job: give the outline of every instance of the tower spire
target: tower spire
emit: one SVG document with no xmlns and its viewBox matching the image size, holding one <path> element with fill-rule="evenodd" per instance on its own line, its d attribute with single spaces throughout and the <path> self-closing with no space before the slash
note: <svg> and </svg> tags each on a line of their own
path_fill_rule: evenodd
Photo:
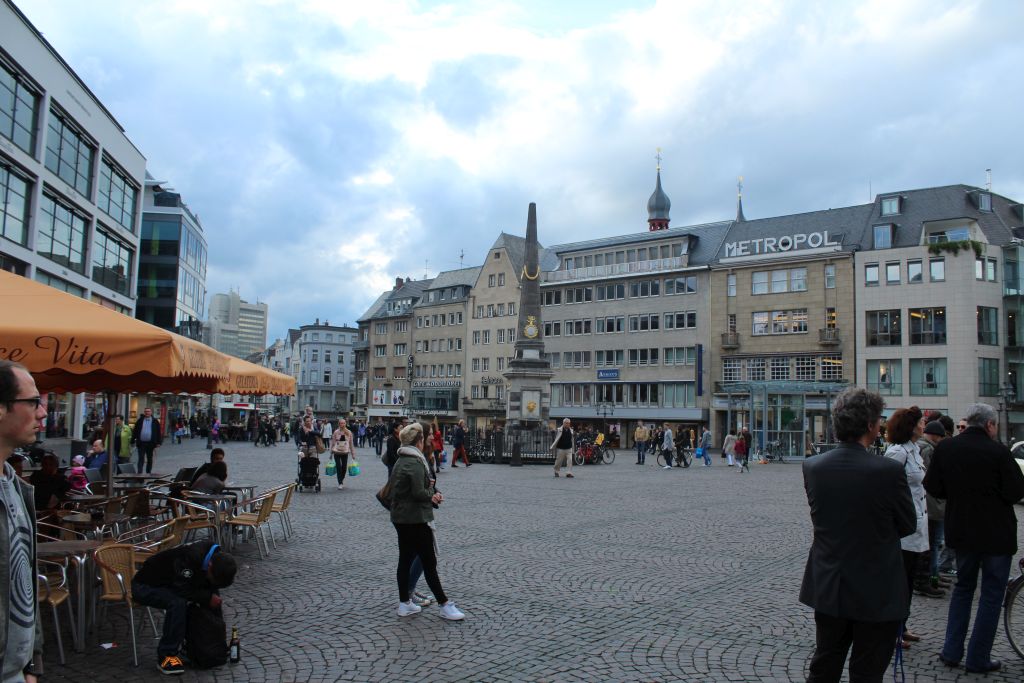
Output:
<svg viewBox="0 0 1024 683">
<path fill-rule="evenodd" d="M 654 191 L 650 197 L 647 204 L 647 208 L 649 216 L 648 221 L 650 231 L 662 230 L 669 228 L 669 214 L 671 203 L 668 197 L 662 189 L 660 174 L 662 157 L 660 148 L 659 146 L 655 157 L 657 161 L 656 170 L 656 186 Z"/>
<path fill-rule="evenodd" d="M 743 222 L 746 220 L 743 212 L 742 201 L 743 177 L 739 175 L 737 186 L 737 213 L 736 222 Z"/>
</svg>

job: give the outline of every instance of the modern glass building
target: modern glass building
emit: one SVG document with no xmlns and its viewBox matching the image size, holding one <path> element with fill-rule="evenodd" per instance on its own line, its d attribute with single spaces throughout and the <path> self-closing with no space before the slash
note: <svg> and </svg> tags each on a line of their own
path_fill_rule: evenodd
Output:
<svg viewBox="0 0 1024 683">
<path fill-rule="evenodd" d="M 147 174 L 146 180 L 139 257 L 136 318 L 194 339 L 201 339 L 201 323 L 206 302 L 206 287 L 207 245 L 199 219 L 182 200 L 180 194 L 172 190 L 165 182 L 156 180 Z"/>
</svg>

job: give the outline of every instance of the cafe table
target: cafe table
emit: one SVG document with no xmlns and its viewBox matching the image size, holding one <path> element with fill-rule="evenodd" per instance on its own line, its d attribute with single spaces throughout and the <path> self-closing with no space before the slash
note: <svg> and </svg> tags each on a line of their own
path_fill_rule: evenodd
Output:
<svg viewBox="0 0 1024 683">
<path fill-rule="evenodd" d="M 104 542 L 97 540 L 59 540 L 55 541 L 36 543 L 36 553 L 38 557 L 49 559 L 69 559 L 75 565 L 77 610 L 75 627 L 76 635 L 75 651 L 82 653 L 85 649 L 89 596 L 91 592 L 92 560 L 94 553 Z"/>
</svg>

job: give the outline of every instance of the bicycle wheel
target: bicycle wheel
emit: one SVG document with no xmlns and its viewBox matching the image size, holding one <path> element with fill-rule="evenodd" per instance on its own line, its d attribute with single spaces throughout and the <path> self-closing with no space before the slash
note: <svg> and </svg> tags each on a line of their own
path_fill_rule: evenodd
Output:
<svg viewBox="0 0 1024 683">
<path fill-rule="evenodd" d="M 685 468 L 689 468 L 692 463 L 692 455 L 689 449 L 681 449 L 680 454 L 683 465 Z"/>
<path fill-rule="evenodd" d="M 602 451 L 602 461 L 606 464 L 613 464 L 616 454 L 614 450 L 606 446 Z"/>
<path fill-rule="evenodd" d="M 494 455 L 493 451 L 489 450 L 485 447 L 476 447 L 474 450 L 477 460 L 482 463 L 488 463 L 492 462 Z"/>
<path fill-rule="evenodd" d="M 579 450 L 577 450 L 572 453 L 573 464 L 577 466 L 582 466 L 584 463 L 584 454 Z"/>
<path fill-rule="evenodd" d="M 1024 658 L 1024 589 L 1024 576 L 1019 576 L 1011 582 L 1007 589 L 1004 605 L 1004 628 L 1010 645 L 1019 656 Z"/>
<path fill-rule="evenodd" d="M 665 458 L 663 452 L 659 451 L 657 455 L 656 464 L 657 462 L 658 467 L 664 467 L 666 463 L 665 462 Z"/>
</svg>

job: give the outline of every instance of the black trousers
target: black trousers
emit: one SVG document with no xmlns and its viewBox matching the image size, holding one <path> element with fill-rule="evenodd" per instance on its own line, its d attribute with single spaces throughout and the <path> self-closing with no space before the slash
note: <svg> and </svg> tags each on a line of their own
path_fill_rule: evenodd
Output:
<svg viewBox="0 0 1024 683">
<path fill-rule="evenodd" d="M 807 683 L 824 683 L 839 682 L 844 664 L 852 646 L 849 665 L 849 683 L 881 683 L 895 649 L 901 621 L 875 622 L 858 621 L 831 616 L 815 611 L 816 633 L 816 648 L 811 660 Z"/>
<path fill-rule="evenodd" d="M 153 442 L 140 442 L 137 444 L 138 452 L 138 473 L 152 473 L 154 454 L 156 444 Z"/>
<path fill-rule="evenodd" d="M 394 524 L 398 535 L 399 547 L 399 559 L 397 571 L 397 580 L 401 602 L 409 601 L 409 585 L 410 569 L 415 558 L 419 556 L 421 561 L 425 578 L 438 603 L 443 604 L 448 600 L 443 591 L 437 571 L 437 559 L 434 545 L 433 530 L 425 524 Z"/>
<path fill-rule="evenodd" d="M 333 453 L 333 458 L 335 462 L 337 479 L 339 484 L 343 484 L 347 471 L 349 454 L 345 453 Z"/>
</svg>

